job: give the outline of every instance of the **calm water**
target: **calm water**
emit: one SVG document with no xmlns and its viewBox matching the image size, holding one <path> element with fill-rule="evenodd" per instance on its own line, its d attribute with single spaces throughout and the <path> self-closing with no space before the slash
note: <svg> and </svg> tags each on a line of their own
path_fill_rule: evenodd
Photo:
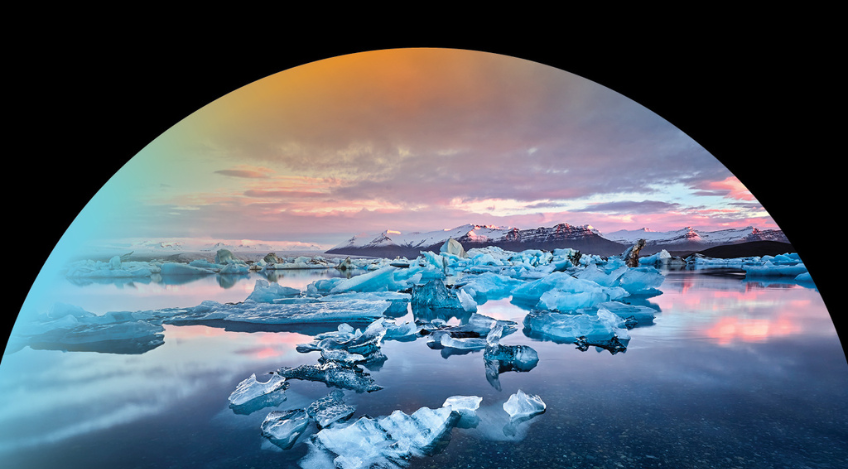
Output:
<svg viewBox="0 0 848 469">
<path fill-rule="evenodd" d="M 357 407 L 354 417 L 387 415 L 398 409 L 410 414 L 422 406 L 437 408 L 452 395 L 481 395 L 480 423 L 474 428 L 454 428 L 449 441 L 432 457 L 412 459 L 410 468 L 474 467 L 738 467 L 789 468 L 848 467 L 848 365 L 827 311 L 817 290 L 791 283 L 747 282 L 738 276 L 667 271 L 661 295 L 641 302 L 660 311 L 652 326 L 633 328 L 627 352 L 614 355 L 605 350 L 580 351 L 573 345 L 531 339 L 520 328 L 501 343 L 530 345 L 538 352 L 540 363 L 530 371 L 500 373 L 500 391 L 487 382 L 482 351 L 454 355 L 428 347 L 423 339 L 409 342 L 384 341 L 382 349 L 388 360 L 369 371 L 382 390 L 372 393 L 345 392 L 345 401 Z M 0 455 L 4 467 L 142 467 L 296 467 L 312 429 L 286 452 L 263 439 L 258 427 L 269 411 L 303 407 L 332 390 L 320 382 L 292 381 L 284 402 L 244 415 L 229 409 L 227 398 L 241 380 L 286 366 L 317 363 L 318 353 L 296 353 L 296 344 L 312 342 L 311 336 L 294 332 L 243 332 L 197 325 L 165 327 L 165 344 L 141 354 L 124 354 L 22 349 L 5 357 L 0 368 Z M 137 282 L 76 284 L 57 278 L 55 297 L 95 313 L 196 305 L 205 300 L 234 303 L 248 297 L 259 274 L 234 278 L 206 277 L 171 285 Z M 508 430 L 501 406 L 517 389 L 540 396 L 548 406 L 545 413 Z M 479 313 L 520 323 L 526 312 L 504 299 L 479 305 Z M 322 277 L 339 275 L 334 271 L 294 271 L 278 275 L 279 284 L 301 288 Z"/>
</svg>

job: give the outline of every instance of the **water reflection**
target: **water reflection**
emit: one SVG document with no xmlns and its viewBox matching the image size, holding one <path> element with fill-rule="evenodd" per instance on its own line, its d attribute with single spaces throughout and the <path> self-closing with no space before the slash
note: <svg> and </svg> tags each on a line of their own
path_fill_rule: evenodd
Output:
<svg viewBox="0 0 848 469">
<path fill-rule="evenodd" d="M 663 462 L 663 466 L 686 467 L 696 460 L 718 467 L 740 456 L 756 467 L 810 465 L 810 458 L 831 463 L 846 459 L 844 415 L 848 412 L 848 371 L 829 315 L 815 289 L 786 282 L 745 281 L 737 276 L 669 271 L 659 297 L 626 297 L 627 303 L 657 310 L 653 327 L 631 327 L 627 353 L 577 353 L 578 345 L 558 342 L 526 331 L 502 337 L 503 345 L 532 345 L 540 360 L 528 371 L 485 358 L 481 350 L 431 349 L 425 340 L 383 341 L 382 352 L 388 358 L 367 369 L 383 389 L 373 393 L 346 393 L 346 400 L 358 408 L 354 417 L 390 415 L 396 409 L 410 414 L 422 406 L 437 408 L 451 395 L 476 395 L 484 399 L 475 419 L 455 428 L 438 452 L 411 465 L 450 467 L 506 465 L 498 453 L 511 454 L 510 467 L 534 467 L 565 464 L 553 458 L 565 456 L 576 466 L 608 465 L 604 454 L 633 466 Z M 303 408 L 329 391 L 324 383 L 299 380 L 282 394 L 254 403 L 258 408 L 229 409 L 226 399 L 242 379 L 286 367 L 316 364 L 316 355 L 296 352 L 297 344 L 309 343 L 315 335 L 337 329 L 337 325 L 279 326 L 206 322 L 202 325 L 164 326 L 164 343 L 136 355 L 64 352 L 27 348 L 5 357 L 0 370 L 0 401 L 15 404 L 0 407 L 0 452 L 11 467 L 44 466 L 50 460 L 62 460 L 65 467 L 113 467 L 130 461 L 142 468 L 164 464 L 237 465 L 260 467 L 294 467 L 306 453 L 304 434 L 289 451 L 265 445 L 258 429 L 268 411 Z M 215 275 L 180 284 L 134 282 L 75 284 L 64 280 L 53 294 L 95 313 L 197 305 L 210 299 L 224 303 L 243 301 L 265 274 L 250 273 L 224 289 Z M 549 407 L 545 414 L 524 422 L 510 422 L 501 405 L 519 389 L 542 396 Z M 520 324 L 526 312 L 505 298 L 480 304 L 478 313 Z M 337 271 L 276 271 L 276 282 L 302 289 L 317 278 L 340 275 Z M 418 319 L 462 322 L 466 312 L 413 309 L 397 321 Z M 150 454 L 148 441 L 154 438 L 167 448 L 191 448 L 178 457 Z M 79 454 L 72 451 L 83 442 L 112 447 L 114 451 Z M 756 434 L 756 452 L 749 445 Z"/>
</svg>

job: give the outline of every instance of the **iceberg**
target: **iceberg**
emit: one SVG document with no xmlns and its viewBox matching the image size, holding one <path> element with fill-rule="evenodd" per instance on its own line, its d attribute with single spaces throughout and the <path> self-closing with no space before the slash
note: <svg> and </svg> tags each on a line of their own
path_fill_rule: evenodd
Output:
<svg viewBox="0 0 848 469">
<path fill-rule="evenodd" d="M 255 373 L 248 378 L 239 383 L 236 389 L 228 398 L 231 406 L 238 406 L 246 404 L 250 401 L 266 395 L 276 391 L 286 389 L 288 385 L 285 378 L 279 375 L 272 374 L 269 380 L 264 383 L 257 381 Z"/>
<path fill-rule="evenodd" d="M 212 263 L 204 259 L 196 259 L 188 263 L 189 266 L 194 267 L 200 268 L 217 272 L 224 268 L 226 265 Z"/>
<path fill-rule="evenodd" d="M 440 345 L 446 347 L 463 350 L 478 350 L 486 347 L 486 343 L 485 339 L 472 337 L 454 337 L 449 330 L 436 330 L 429 335 L 428 342 L 428 346 Z"/>
<path fill-rule="evenodd" d="M 775 264 L 768 260 L 760 266 L 748 266 L 744 267 L 746 274 L 746 278 L 755 277 L 786 276 L 796 277 L 801 274 L 808 272 L 807 268 L 801 263 L 793 265 L 783 265 Z"/>
<path fill-rule="evenodd" d="M 613 287 L 618 286 L 620 278 L 629 269 L 625 265 L 606 272 L 598 266 L 594 264 L 592 264 L 579 271 L 574 274 L 575 277 L 580 279 L 592 281 L 602 286 L 609 287 Z"/>
<path fill-rule="evenodd" d="M 355 292 L 335 294 L 330 294 L 317 298 L 317 301 L 327 302 L 338 301 L 364 300 L 369 301 L 386 301 L 390 302 L 390 306 L 384 313 L 386 316 L 397 317 L 405 315 L 408 311 L 408 306 L 411 300 L 411 294 L 407 293 L 383 291 L 381 292 Z"/>
<path fill-rule="evenodd" d="M 242 275 L 249 274 L 250 270 L 250 266 L 246 264 L 230 263 L 224 266 L 218 273 L 221 275 Z"/>
<path fill-rule="evenodd" d="M 537 308 L 561 311 L 569 311 L 581 308 L 593 307 L 602 302 L 619 299 L 629 295 L 626 291 L 619 287 L 604 287 L 593 281 L 575 278 L 565 272 L 555 272 L 539 280 L 530 282 L 513 290 L 513 302 L 535 305 Z"/>
<path fill-rule="evenodd" d="M 465 292 L 476 299 L 479 305 L 489 300 L 495 300 L 505 298 L 511 295 L 512 291 L 519 286 L 526 283 L 521 280 L 515 279 L 505 275 L 498 274 L 491 272 L 486 272 L 481 274 L 472 276 L 461 284 L 460 290 Z"/>
<path fill-rule="evenodd" d="M 482 397 L 476 396 L 453 396 L 446 399 L 442 407 L 447 407 L 461 414 L 471 414 L 478 409 L 482 401 Z"/>
<path fill-rule="evenodd" d="M 538 395 L 528 395 L 519 389 L 517 393 L 513 394 L 503 405 L 503 409 L 509 414 L 512 420 L 525 418 L 529 418 L 542 413 L 546 411 L 546 405 Z"/>
<path fill-rule="evenodd" d="M 500 391 L 501 387 L 499 380 L 500 373 L 511 371 L 528 372 L 536 366 L 539 360 L 537 352 L 529 346 L 521 345 L 507 346 L 499 343 L 504 328 L 503 324 L 497 324 L 487 336 L 484 357 L 487 381 L 496 389 Z"/>
<path fill-rule="evenodd" d="M 566 314 L 547 311 L 531 311 L 524 318 L 525 334 L 531 337 L 565 343 L 575 343 L 580 337 L 592 345 L 614 344 L 619 343 L 625 346 L 630 338 L 625 327 L 625 320 L 605 309 L 599 309 L 596 315 L 584 314 Z"/>
<path fill-rule="evenodd" d="M 652 325 L 657 311 L 652 308 L 645 306 L 630 305 L 615 301 L 613 302 L 605 302 L 598 305 L 598 310 L 605 310 L 610 312 L 625 320 L 625 324 L 638 325 Z"/>
<path fill-rule="evenodd" d="M 388 416 L 374 419 L 366 416 L 359 418 L 355 423 L 343 427 L 335 426 L 321 430 L 310 439 L 310 453 L 298 463 L 305 469 L 309 469 L 329 466 L 344 469 L 363 469 L 376 467 L 389 468 L 406 467 L 411 456 L 420 457 L 434 454 L 438 449 L 436 443 L 448 435 L 461 416 L 449 406 L 435 409 L 423 407 L 409 415 L 397 410 Z"/>
<path fill-rule="evenodd" d="M 203 302 L 200 306 L 182 309 L 166 320 L 167 323 L 200 323 L 212 321 L 222 321 L 258 324 L 280 324 L 333 323 L 356 321 L 369 323 L 382 316 L 389 307 L 389 301 L 362 301 L 282 304 L 274 304 L 250 302 L 231 304 L 223 304 L 212 301 Z"/>
<path fill-rule="evenodd" d="M 794 280 L 797 282 L 806 283 L 812 283 L 813 281 L 811 274 L 809 272 L 805 272 L 796 276 Z"/>
<path fill-rule="evenodd" d="M 140 278 L 149 277 L 160 272 L 159 266 L 145 262 L 138 262 L 122 261 L 120 256 L 114 256 L 109 262 L 105 262 L 90 260 L 77 261 L 69 264 L 65 273 L 66 277 L 75 279 L 86 278 Z"/>
<path fill-rule="evenodd" d="M 146 313 L 110 312 L 103 315 L 96 315 L 77 306 L 57 302 L 48 311 L 23 320 L 19 319 L 11 339 L 25 342 L 33 348 L 61 350 L 92 351 L 107 353 L 142 353 L 163 344 L 164 329 L 161 325 L 148 322 Z"/>
<path fill-rule="evenodd" d="M 344 393 L 339 390 L 335 390 L 326 396 L 315 401 L 307 407 L 306 412 L 309 417 L 316 421 L 319 428 L 324 428 L 328 427 L 334 423 L 343 421 L 351 417 L 355 411 L 355 407 L 344 404 L 343 399 Z"/>
<path fill-rule="evenodd" d="M 414 307 L 432 309 L 461 310 L 465 311 L 460 300 L 455 293 L 448 290 L 442 280 L 433 277 L 423 284 L 413 286 L 411 302 Z"/>
<path fill-rule="evenodd" d="M 311 420 L 304 409 L 294 409 L 296 410 L 278 411 L 274 411 L 268 414 L 261 425 L 261 430 L 263 435 L 275 444 L 283 449 L 288 449 L 292 447 L 298 438 L 306 429 Z"/>
<path fill-rule="evenodd" d="M 582 291 L 592 285 L 591 289 L 596 290 L 600 286 L 596 283 L 585 280 L 578 284 L 575 283 L 575 278 L 568 274 L 563 272 L 555 272 L 541 279 L 526 283 L 514 289 L 512 293 L 513 301 L 536 305 L 544 293 L 564 287 L 571 286 L 571 291 L 574 292 Z"/>
<path fill-rule="evenodd" d="M 357 392 L 372 392 L 380 390 L 381 386 L 376 385 L 370 375 L 356 365 L 333 361 L 317 365 L 301 365 L 297 367 L 284 367 L 274 372 L 288 379 L 294 379 L 323 382 L 329 387 L 335 387 L 353 390 Z"/>
<path fill-rule="evenodd" d="M 461 243 L 460 243 L 451 237 L 441 246 L 440 251 L 441 254 L 449 254 L 454 255 L 460 258 L 468 258 L 468 255 L 464 249 Z"/>
<path fill-rule="evenodd" d="M 457 297 L 461 305 L 464 310 L 469 312 L 473 312 L 477 311 L 477 304 L 473 297 L 464 291 L 459 289 L 457 292 Z"/>
<path fill-rule="evenodd" d="M 230 250 L 224 249 L 219 249 L 216 253 L 216 255 L 214 263 L 219 265 L 234 264 L 245 264 L 244 262 L 235 258 Z"/>
<path fill-rule="evenodd" d="M 197 267 L 188 264 L 176 263 L 163 263 L 160 267 L 160 275 L 206 275 L 214 273 L 216 272 L 212 269 Z"/>
<path fill-rule="evenodd" d="M 315 344 L 314 348 L 320 350 L 324 359 L 342 361 L 353 363 L 361 363 L 381 360 L 385 360 L 385 356 L 380 351 L 380 343 L 387 331 L 385 324 L 382 320 L 376 320 L 367 327 L 364 332 L 357 329 L 354 333 L 340 330 L 336 333 L 326 334 Z"/>
<path fill-rule="evenodd" d="M 355 292 L 398 291 L 408 288 L 406 282 L 395 279 L 395 273 L 399 268 L 390 266 L 386 266 L 377 270 L 348 278 L 344 278 L 339 281 L 330 289 L 329 293 L 334 294 L 338 293 Z"/>
<path fill-rule="evenodd" d="M 257 279 L 252 293 L 247 297 L 246 301 L 252 301 L 260 303 L 274 303 L 277 299 L 287 298 L 300 295 L 301 291 L 294 288 L 281 285 L 277 283 L 271 283 L 262 279 Z"/>
<path fill-rule="evenodd" d="M 656 289 L 662 284 L 665 278 L 663 274 L 654 267 L 646 266 L 640 267 L 630 268 L 623 274 L 619 280 L 619 286 L 632 295 L 656 295 L 662 292 Z"/>
</svg>

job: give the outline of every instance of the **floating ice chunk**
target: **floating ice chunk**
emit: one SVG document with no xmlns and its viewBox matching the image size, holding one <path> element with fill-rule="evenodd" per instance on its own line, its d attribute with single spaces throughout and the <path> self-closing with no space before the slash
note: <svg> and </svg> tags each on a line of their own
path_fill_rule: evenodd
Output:
<svg viewBox="0 0 848 469">
<path fill-rule="evenodd" d="M 477 311 L 477 304 L 473 298 L 469 294 L 462 290 L 457 290 L 457 296 L 463 309 L 466 311 L 472 312 Z"/>
<path fill-rule="evenodd" d="M 390 301 L 390 306 L 383 314 L 394 317 L 401 316 L 407 313 L 411 297 L 409 293 L 382 291 L 384 292 L 355 292 L 336 294 L 332 294 L 318 298 L 319 301 L 327 302 L 338 301 L 362 300 L 373 301 Z"/>
<path fill-rule="evenodd" d="M 333 456 L 333 464 L 336 468 L 347 469 L 380 467 L 389 468 L 406 466 L 411 456 L 421 457 L 432 454 L 437 450 L 436 443 L 442 438 L 447 435 L 459 419 L 459 414 L 447 406 L 434 410 L 423 406 L 411 415 L 396 411 L 388 416 L 375 419 L 368 417 L 362 417 L 352 424 L 344 427 L 335 426 L 321 430 L 313 437 L 312 442 L 315 452 L 328 452 L 333 454 L 321 458 L 310 450 L 310 455 L 299 463 L 303 468 L 311 469 L 316 462 L 327 462 Z"/>
<path fill-rule="evenodd" d="M 494 300 L 508 297 L 514 288 L 524 284 L 525 282 L 508 276 L 490 272 L 486 272 L 479 275 L 474 275 L 469 279 L 462 278 L 464 282 L 461 289 L 469 294 L 479 300 Z"/>
<path fill-rule="evenodd" d="M 406 288 L 406 283 L 395 281 L 394 277 L 395 271 L 400 269 L 391 266 L 387 266 L 377 270 L 349 278 L 342 279 L 334 286 L 330 290 L 330 294 L 352 292 L 398 291 Z"/>
<path fill-rule="evenodd" d="M 296 410 L 278 411 L 274 411 L 268 414 L 261 425 L 262 434 L 283 449 L 291 448 L 298 438 L 308 426 L 310 419 L 306 412 L 302 409 L 294 409 Z"/>
<path fill-rule="evenodd" d="M 598 289 L 594 291 L 571 292 L 569 291 L 551 290 L 544 293 L 541 297 L 537 305 L 541 308 L 558 311 L 571 311 L 583 308 L 590 308 L 607 301 L 625 296 L 622 292 L 615 291 L 613 296 L 609 293 L 609 289 L 605 291 Z"/>
<path fill-rule="evenodd" d="M 530 332 L 529 336 L 535 336 L 545 339 L 563 342 L 573 342 L 583 336 L 593 344 L 603 344 L 617 339 L 626 341 L 630 338 L 625 327 L 625 323 L 623 319 L 607 310 L 600 309 L 596 315 L 584 314 L 566 314 L 547 311 L 531 311 L 524 318 L 525 333 Z"/>
<path fill-rule="evenodd" d="M 185 308 L 165 321 L 170 323 L 214 321 L 219 320 L 258 324 L 333 323 L 348 321 L 366 321 L 371 322 L 383 315 L 390 305 L 387 301 L 351 301 L 349 302 L 325 302 L 294 304 L 275 304 L 248 302 L 233 304 L 222 304 L 214 302 L 205 302 L 197 307 Z"/>
<path fill-rule="evenodd" d="M 812 276 L 809 272 L 805 272 L 795 277 L 795 281 L 800 282 L 813 282 Z"/>
<path fill-rule="evenodd" d="M 325 295 L 329 294 L 331 290 L 345 279 L 338 277 L 336 278 L 323 279 L 310 283 L 306 288 L 306 293 L 309 295 Z"/>
<path fill-rule="evenodd" d="M 245 262 L 241 260 L 235 258 L 232 252 L 226 249 L 221 249 L 216 252 L 215 263 L 216 264 L 224 265 L 229 264 L 245 264 Z"/>
<path fill-rule="evenodd" d="M 331 334 L 324 334 L 320 340 L 314 345 L 314 349 L 321 350 L 321 355 L 326 360 L 333 360 L 351 363 L 359 363 L 384 359 L 385 357 L 380 351 L 380 342 L 386 334 L 386 324 L 379 319 L 369 324 L 365 331 L 356 330 L 353 334 L 342 331 Z"/>
<path fill-rule="evenodd" d="M 441 246 L 440 251 L 441 254 L 449 254 L 454 255 L 461 258 L 469 258 L 461 243 L 453 239 L 454 238 L 450 238 Z"/>
<path fill-rule="evenodd" d="M 71 316 L 76 318 L 91 317 L 96 317 L 94 313 L 89 312 L 78 306 L 62 303 L 54 303 L 46 314 L 48 318 L 57 319 L 67 316 Z"/>
<path fill-rule="evenodd" d="M 575 278 L 566 273 L 560 272 L 555 272 L 542 279 L 528 283 L 513 290 L 513 300 L 520 302 L 536 305 L 540 308 L 563 311 L 592 307 L 602 302 L 619 299 L 628 295 L 626 291 L 619 287 L 604 287 L 593 281 Z"/>
<path fill-rule="evenodd" d="M 370 375 L 355 365 L 332 361 L 323 364 L 315 365 L 301 365 L 297 367 L 284 367 L 274 372 L 289 379 L 296 379 L 323 382 L 329 386 L 333 386 L 358 392 L 372 392 L 380 390 L 381 386 L 376 385 Z"/>
<path fill-rule="evenodd" d="M 607 273 L 596 265 L 590 265 L 585 268 L 577 272 L 574 276 L 580 279 L 592 281 L 602 286 L 611 287 L 618 286 L 620 278 L 629 269 L 625 265 L 614 269 Z"/>
<path fill-rule="evenodd" d="M 231 406 L 237 406 L 245 404 L 250 401 L 278 390 L 283 390 L 288 387 L 285 378 L 276 374 L 272 374 L 269 380 L 263 383 L 257 380 L 254 372 L 250 377 L 244 380 L 238 384 L 236 389 L 228 398 Z"/>
<path fill-rule="evenodd" d="M 538 354 L 533 348 L 523 345 L 499 345 L 486 347 L 484 355 L 484 359 L 488 361 L 499 361 L 499 372 L 510 371 L 520 371 L 525 372 L 529 371 L 535 367 L 539 360 Z"/>
<path fill-rule="evenodd" d="M 538 395 L 528 395 L 519 389 L 517 393 L 513 394 L 503 405 L 504 410 L 509 414 L 511 419 L 529 418 L 546 411 L 546 405 Z"/>
<path fill-rule="evenodd" d="M 428 341 L 433 344 L 438 344 L 444 347 L 448 347 L 463 350 L 478 350 L 486 347 L 486 339 L 470 337 L 453 337 L 449 331 L 445 330 L 437 330 L 430 334 Z"/>
<path fill-rule="evenodd" d="M 615 302 L 605 302 L 598 305 L 598 310 L 606 310 L 627 321 L 631 321 L 636 324 L 643 325 L 647 325 L 652 324 L 657 311 L 650 307 L 631 305 L 613 301 Z"/>
<path fill-rule="evenodd" d="M 216 272 L 210 269 L 197 267 L 186 264 L 169 262 L 170 263 L 163 263 L 160 267 L 160 275 L 206 275 L 214 273 Z"/>
<path fill-rule="evenodd" d="M 196 259 L 188 263 L 189 266 L 194 267 L 200 268 L 213 271 L 219 271 L 225 267 L 225 265 L 212 263 L 204 259 Z"/>
<path fill-rule="evenodd" d="M 121 261 L 120 256 L 115 256 L 108 262 L 95 261 L 91 260 L 78 261 L 70 264 L 65 273 L 66 277 L 78 279 L 79 278 L 144 278 L 160 272 L 159 266 L 145 262 L 139 262 Z"/>
<path fill-rule="evenodd" d="M 487 380 L 496 390 L 501 390 L 498 374 L 509 371 L 528 372 L 536 366 L 539 360 L 538 354 L 533 348 L 523 345 L 501 345 L 499 341 L 503 333 L 504 328 L 503 324 L 497 324 L 486 337 L 487 343 L 484 354 L 485 367 Z"/>
<path fill-rule="evenodd" d="M 663 282 L 665 278 L 663 274 L 654 267 L 646 266 L 630 268 L 619 278 L 619 285 L 629 293 L 633 295 L 640 295 L 661 293 L 657 289 Z"/>
<path fill-rule="evenodd" d="M 412 290 L 412 295 L 411 302 L 414 306 L 432 309 L 454 309 L 465 310 L 454 292 L 449 291 L 445 286 L 443 281 L 439 279 L 431 279 L 422 285 L 415 285 Z"/>
<path fill-rule="evenodd" d="M 326 396 L 315 401 L 307 407 L 306 412 L 318 424 L 319 428 L 325 428 L 336 422 L 344 421 L 353 415 L 355 411 L 355 407 L 344 404 L 343 399 L 344 393 L 339 390 L 335 390 Z"/>
<path fill-rule="evenodd" d="M 516 330 L 516 322 L 509 320 L 498 320 L 478 313 L 474 313 L 469 318 L 467 323 L 455 329 L 467 330 L 475 332 L 482 336 L 486 336 L 491 332 L 493 328 L 499 325 L 502 326 L 502 335 L 508 335 Z"/>
<path fill-rule="evenodd" d="M 153 324 L 143 319 L 144 315 L 127 312 L 111 312 L 104 315 L 96 315 L 77 306 L 57 302 L 46 312 L 18 322 L 14 330 L 16 336 L 26 338 L 32 346 L 36 344 L 41 348 L 62 348 L 67 345 L 90 344 L 100 342 L 111 342 L 125 340 L 156 340 L 160 346 L 164 328 L 157 324 Z"/>
<path fill-rule="evenodd" d="M 250 266 L 246 264 L 230 263 L 223 267 L 219 272 L 219 274 L 226 275 L 240 275 L 249 274 L 250 270 Z"/>
<path fill-rule="evenodd" d="M 462 414 L 465 413 L 472 413 L 478 409 L 482 401 L 482 397 L 476 396 L 453 396 L 446 399 L 442 407 L 448 407 Z"/>
<path fill-rule="evenodd" d="M 412 322 L 407 321 L 401 324 L 398 324 L 393 321 L 383 319 L 386 331 L 385 339 L 401 340 L 417 338 L 421 334 L 422 327 Z"/>
<path fill-rule="evenodd" d="M 801 263 L 794 265 L 777 265 L 769 261 L 767 261 L 760 266 L 748 266 L 744 267 L 746 274 L 746 278 L 754 277 L 787 276 L 796 277 L 799 275 L 807 272 L 807 268 Z"/>
<path fill-rule="evenodd" d="M 274 303 L 274 300 L 301 295 L 301 291 L 294 288 L 281 285 L 277 283 L 271 283 L 266 280 L 261 279 L 257 279 L 252 293 L 247 297 L 246 301 L 252 301 L 260 303 Z"/>
</svg>

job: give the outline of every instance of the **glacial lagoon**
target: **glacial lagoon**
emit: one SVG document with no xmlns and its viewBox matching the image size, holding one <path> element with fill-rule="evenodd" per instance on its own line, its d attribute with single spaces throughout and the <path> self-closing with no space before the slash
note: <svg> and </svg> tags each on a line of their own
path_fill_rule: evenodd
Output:
<svg viewBox="0 0 848 469">
<path fill-rule="evenodd" d="M 288 378 L 286 387 L 248 406 L 231 406 L 228 398 L 251 374 L 264 383 L 273 371 L 317 364 L 321 352 L 303 349 L 320 335 L 337 331 L 338 324 L 317 325 L 196 322 L 162 324 L 161 341 L 138 349 L 109 348 L 75 351 L 25 346 L 7 351 L 0 369 L 0 455 L 6 467 L 112 468 L 209 467 L 275 468 L 324 465 L 333 458 L 307 458 L 319 426 L 307 420 L 289 448 L 263 435 L 262 425 L 270 413 L 305 408 L 334 392 L 354 410 L 341 427 L 368 416 L 376 421 L 398 411 L 411 415 L 422 408 L 440 409 L 451 396 L 481 397 L 473 416 L 455 422 L 422 453 L 413 451 L 399 463 L 413 468 L 524 467 L 734 467 L 791 468 L 848 467 L 848 368 L 832 322 L 815 285 L 783 277 L 748 279 L 737 269 L 660 270 L 664 276 L 659 295 L 624 298 L 627 303 L 654 309 L 654 320 L 628 324 L 626 350 L 617 350 L 560 340 L 526 329 L 523 321 L 531 309 L 508 296 L 478 303 L 476 313 L 500 321 L 514 321 L 515 330 L 500 337 L 499 345 L 531 347 L 539 359 L 529 367 L 488 367 L 483 348 L 460 349 L 434 344 L 427 335 L 381 340 L 380 351 L 386 358 L 359 366 L 380 389 L 369 392 L 330 386 L 320 381 Z M 56 275 L 53 296 L 99 316 L 111 311 L 141 311 L 195 307 L 205 301 L 240 303 L 254 291 L 258 280 L 302 290 L 318 280 L 342 277 L 346 274 L 330 269 L 281 271 L 233 276 L 209 275 L 168 282 L 139 279 L 72 280 Z M 544 412 L 511 420 L 503 405 L 519 391 L 543 400 Z M 406 311 L 392 315 L 396 325 L 417 320 L 410 304 Z M 451 326 L 463 321 L 449 314 L 441 316 Z M 370 321 L 350 324 L 364 331 Z"/>
</svg>

